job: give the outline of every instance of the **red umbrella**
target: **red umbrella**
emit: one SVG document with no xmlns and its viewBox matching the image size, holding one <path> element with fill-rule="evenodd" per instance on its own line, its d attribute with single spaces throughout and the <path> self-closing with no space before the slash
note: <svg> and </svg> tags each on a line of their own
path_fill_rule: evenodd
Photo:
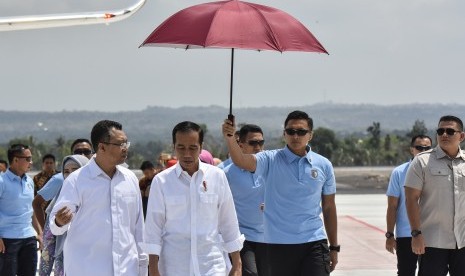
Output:
<svg viewBox="0 0 465 276">
<path fill-rule="evenodd" d="M 181 48 L 231 48 L 230 112 L 232 116 L 232 102 L 234 55 L 234 48 L 258 50 L 297 51 L 327 53 L 325 49 L 302 23 L 283 11 L 267 6 L 236 0 L 229 0 L 200 4 L 181 10 L 170 17 L 154 30 L 141 46 L 155 46 Z"/>
</svg>

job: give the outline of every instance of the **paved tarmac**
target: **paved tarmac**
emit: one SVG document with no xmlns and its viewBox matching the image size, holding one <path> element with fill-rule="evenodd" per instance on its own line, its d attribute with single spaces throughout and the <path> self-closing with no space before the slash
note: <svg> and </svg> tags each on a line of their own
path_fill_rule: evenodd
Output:
<svg viewBox="0 0 465 276">
<path fill-rule="evenodd" d="M 330 275 L 339 276 L 388 276 L 396 275 L 396 257 L 385 250 L 385 216 L 387 204 L 386 196 L 382 194 L 336 194 L 336 202 L 338 210 L 338 238 L 341 245 L 341 252 L 339 255 L 339 262 L 335 271 Z"/>
</svg>

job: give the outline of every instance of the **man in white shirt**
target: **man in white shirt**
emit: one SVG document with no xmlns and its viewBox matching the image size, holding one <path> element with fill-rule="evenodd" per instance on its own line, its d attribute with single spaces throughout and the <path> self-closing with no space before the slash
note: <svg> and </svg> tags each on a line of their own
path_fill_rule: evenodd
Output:
<svg viewBox="0 0 465 276">
<path fill-rule="evenodd" d="M 224 171 L 216 167 L 199 161 L 199 155 L 202 149 L 203 132 L 199 125 L 186 121 L 176 125 L 172 132 L 173 145 L 178 161 L 176 165 L 156 175 L 151 186 L 147 211 L 145 237 L 146 249 L 149 256 L 149 267 L 151 276 L 165 275 L 197 275 L 227 275 L 226 260 L 223 255 L 224 250 L 230 254 L 233 265 L 228 275 L 241 275 L 241 265 L 240 252 L 244 238 L 240 233 L 232 196 Z"/>
<path fill-rule="evenodd" d="M 91 134 L 91 140 L 96 153 L 89 163 L 73 173 L 65 180 L 58 199 L 51 213 L 50 220 L 50 227 L 53 234 L 60 235 L 67 231 L 67 235 L 64 245 L 64 271 L 67 276 L 98 275 L 102 276 L 127 275 L 147 275 L 148 257 L 142 250 L 144 225 L 141 196 L 138 184 L 138 180 L 134 173 L 122 166 L 128 154 L 129 143 L 120 123 L 112 121 L 105 120 L 97 123 L 93 128 Z"/>
</svg>

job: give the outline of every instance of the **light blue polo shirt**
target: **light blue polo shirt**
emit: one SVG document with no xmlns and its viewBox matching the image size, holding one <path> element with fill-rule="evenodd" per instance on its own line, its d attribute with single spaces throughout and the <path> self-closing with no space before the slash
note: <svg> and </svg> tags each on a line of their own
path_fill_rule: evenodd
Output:
<svg viewBox="0 0 465 276">
<path fill-rule="evenodd" d="M 21 178 L 8 169 L 4 174 L 0 175 L 0 237 L 2 238 L 19 239 L 32 237 L 36 234 L 32 224 L 32 218 L 33 212 L 32 203 L 34 196 L 34 183 L 31 177 L 26 175 Z"/>
<path fill-rule="evenodd" d="M 396 216 L 396 237 L 411 237 L 411 230 L 406 209 L 404 184 L 406 176 L 410 163 L 410 161 L 395 168 L 392 173 L 391 176 L 386 194 L 387 196 L 391 196 L 399 198 Z"/>
<path fill-rule="evenodd" d="M 240 232 L 245 235 L 246 240 L 256 242 L 264 242 L 264 214 L 260 207 L 263 202 L 264 204 L 264 187 L 263 178 L 256 174 L 251 173 L 238 167 L 234 164 L 229 164 L 224 170 L 228 180 L 233 197 L 239 224 Z"/>
<path fill-rule="evenodd" d="M 322 156 L 311 151 L 309 146 L 307 156 L 301 157 L 291 152 L 287 146 L 282 149 L 264 151 L 256 154 L 257 166 L 255 173 L 264 177 L 265 185 L 265 243 L 284 244 L 298 244 L 321 240 L 327 238 L 321 216 L 321 196 L 336 193 L 336 185 L 333 167 L 329 160 Z"/>
<path fill-rule="evenodd" d="M 232 160 L 233 159 L 229 158 L 227 159 L 216 166 L 224 170 L 225 168 L 231 164 L 233 164 Z"/>
<path fill-rule="evenodd" d="M 47 181 L 45 185 L 38 191 L 38 194 L 42 196 L 42 197 L 45 201 L 49 201 L 53 199 L 60 191 L 64 181 L 64 178 L 62 173 L 57 173 L 51 177 L 49 181 Z"/>
</svg>

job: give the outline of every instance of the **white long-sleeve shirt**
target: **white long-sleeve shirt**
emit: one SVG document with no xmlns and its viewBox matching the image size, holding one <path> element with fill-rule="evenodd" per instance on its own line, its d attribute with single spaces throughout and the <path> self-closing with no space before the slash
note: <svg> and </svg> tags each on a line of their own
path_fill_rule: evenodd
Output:
<svg viewBox="0 0 465 276">
<path fill-rule="evenodd" d="M 146 221 L 145 240 L 147 253 L 160 256 L 159 263 L 160 274 L 164 276 L 215 275 L 226 275 L 226 266 L 223 251 L 230 253 L 241 250 L 244 237 L 240 233 L 232 196 L 225 174 L 222 170 L 213 166 L 200 162 L 199 170 L 190 176 L 178 164 L 156 175 L 152 183 L 148 203 Z"/>
<path fill-rule="evenodd" d="M 142 251 L 144 224 L 141 197 L 137 177 L 129 170 L 119 165 L 112 179 L 105 174 L 92 158 L 89 163 L 73 173 L 65 180 L 61 191 L 50 217 L 50 227 L 53 234 L 60 235 L 67 231 L 67 235 L 64 245 L 64 272 L 68 276 L 97 275 L 101 276 L 132 275 L 147 275 L 148 256 Z M 69 224 L 59 227 L 55 224 L 55 214 L 64 206 L 68 206 L 74 213 L 73 219 Z"/>
</svg>

